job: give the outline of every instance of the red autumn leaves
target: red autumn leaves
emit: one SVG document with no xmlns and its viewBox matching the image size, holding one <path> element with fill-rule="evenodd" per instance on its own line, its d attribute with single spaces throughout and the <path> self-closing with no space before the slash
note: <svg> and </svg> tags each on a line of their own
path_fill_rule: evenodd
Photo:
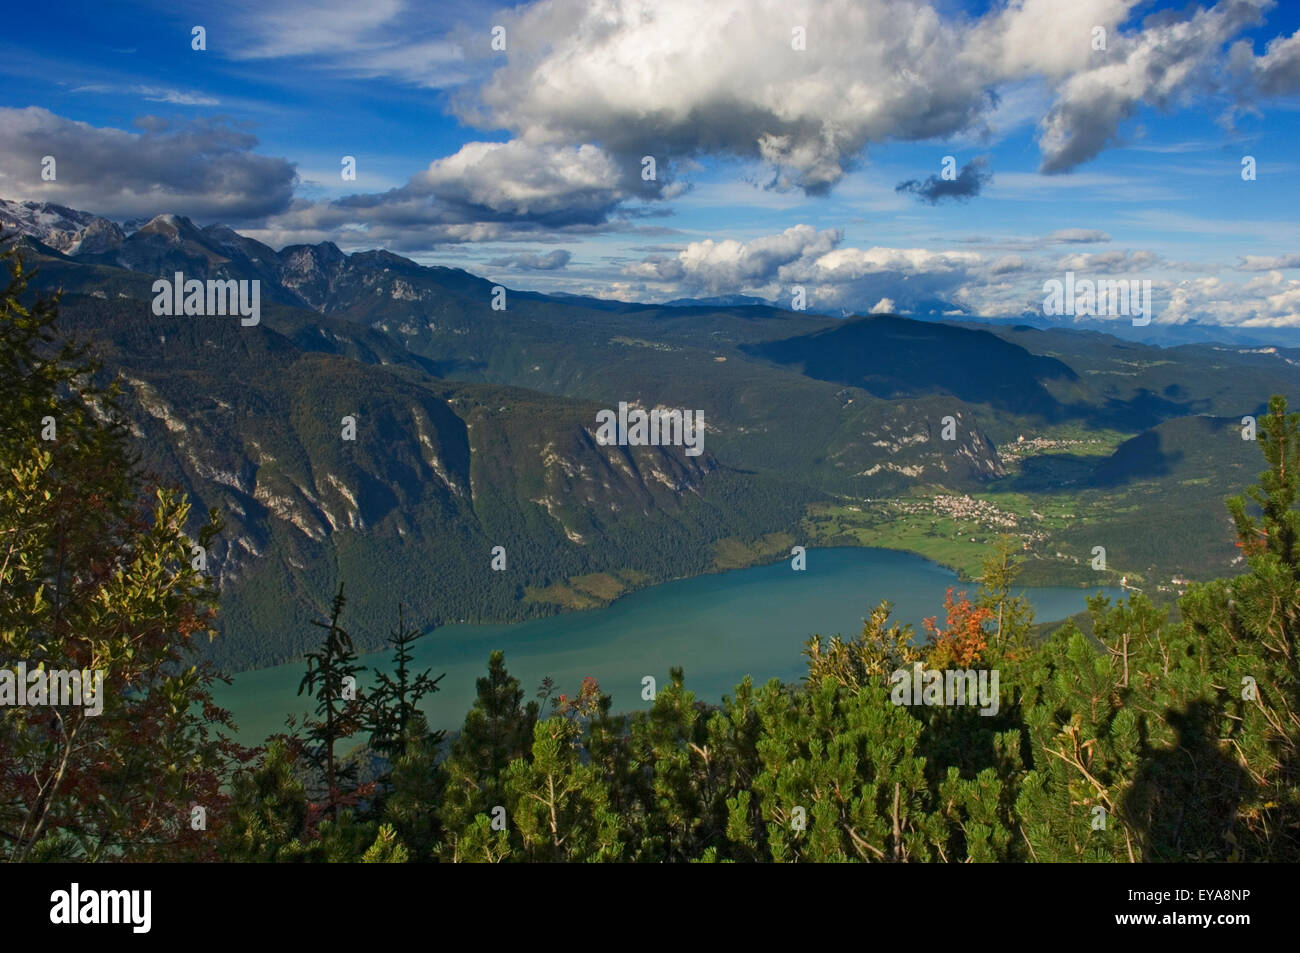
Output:
<svg viewBox="0 0 1300 953">
<path fill-rule="evenodd" d="M 971 603 L 964 591 L 955 600 L 953 587 L 948 587 L 945 599 L 945 607 L 947 615 L 947 628 L 940 630 L 937 625 L 937 617 L 925 618 L 923 622 L 933 649 L 929 665 L 934 668 L 968 668 L 979 659 L 987 644 L 987 635 L 983 625 L 992 618 L 992 610 Z"/>
</svg>

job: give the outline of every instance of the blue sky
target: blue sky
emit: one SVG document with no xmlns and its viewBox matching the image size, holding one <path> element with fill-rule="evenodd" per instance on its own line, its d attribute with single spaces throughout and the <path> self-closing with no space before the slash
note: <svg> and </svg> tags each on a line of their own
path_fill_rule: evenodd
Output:
<svg viewBox="0 0 1300 953">
<path fill-rule="evenodd" d="M 424 262 L 460 266 L 513 287 L 648 300 L 740 292 L 784 300 L 798 284 L 823 308 L 1014 315 L 1040 306 L 1043 281 L 1069 270 L 1091 278 L 1151 278 L 1159 321 L 1300 327 L 1300 157 L 1300 8 L 1256 0 L 1189 6 L 1101 0 L 967 4 L 913 0 L 716 0 L 555 0 L 506 9 L 475 3 L 258 2 L 222 5 L 65 3 L 12 9 L 0 42 L 0 199 L 60 202 L 121 221 L 172 212 L 230 225 L 273 246 L 331 239 L 346 251 L 383 246 Z M 41 157 L 57 157 L 57 180 L 41 181 Z M 341 156 L 356 156 L 356 181 L 340 178 Z M 955 185 L 940 178 L 945 155 L 963 175 Z M 206 28 L 206 50 L 192 50 L 193 26 Z M 1256 179 L 1242 180 L 1242 157 L 1255 157 Z M 656 157 L 656 180 L 642 178 L 644 155 Z M 492 49 L 492 27 L 505 27 L 505 50 Z"/>
</svg>

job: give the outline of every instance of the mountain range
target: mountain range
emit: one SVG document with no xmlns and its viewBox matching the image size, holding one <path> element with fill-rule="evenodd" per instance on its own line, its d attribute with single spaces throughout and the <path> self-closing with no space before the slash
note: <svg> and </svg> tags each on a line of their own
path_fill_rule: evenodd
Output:
<svg viewBox="0 0 1300 953">
<path fill-rule="evenodd" d="M 1025 536 L 1043 582 L 1066 577 L 1079 558 L 1058 552 L 1107 532 L 1131 539 L 1130 571 L 1215 573 L 1221 523 L 1195 516 L 1252 477 L 1258 453 L 1236 434 L 1236 422 L 1295 385 L 1300 350 L 1198 343 L 1162 348 L 1091 331 L 1013 325 L 919 321 L 892 314 L 844 318 L 788 310 L 734 297 L 642 304 L 510 290 L 460 269 L 422 265 L 385 250 L 344 253 L 331 242 L 274 249 L 227 228 L 168 214 L 125 225 L 58 205 L 0 200 L 0 229 L 38 270 L 32 293 L 60 290 L 63 330 L 92 342 L 108 373 L 121 375 L 143 467 L 189 492 L 198 513 L 217 506 L 227 525 L 208 562 L 222 590 L 223 633 L 211 655 L 231 670 L 281 662 L 302 653 L 339 580 L 346 580 L 359 648 L 381 645 L 400 603 L 414 624 L 499 620 L 601 605 L 634 587 L 785 556 L 794 543 L 825 544 L 839 537 L 814 537 L 810 514 L 841 506 L 863 511 L 883 499 L 932 499 L 938 491 L 1016 501 L 1071 494 L 1078 520 Z M 263 315 L 256 327 L 222 316 L 155 317 L 152 284 L 178 272 L 190 279 L 259 280 Z M 641 408 L 700 410 L 706 423 L 703 454 L 689 457 L 681 447 L 603 445 L 596 437 L 596 412 L 622 403 Z M 1162 553 L 1145 521 L 1188 519 L 1177 553 Z M 491 568 L 497 546 L 504 547 L 506 569 Z"/>
</svg>

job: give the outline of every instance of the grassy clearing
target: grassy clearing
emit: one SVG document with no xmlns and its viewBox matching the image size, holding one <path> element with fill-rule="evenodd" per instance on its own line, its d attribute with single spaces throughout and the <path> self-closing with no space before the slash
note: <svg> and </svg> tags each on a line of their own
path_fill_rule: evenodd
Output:
<svg viewBox="0 0 1300 953">
<path fill-rule="evenodd" d="M 644 584 L 650 577 L 646 574 L 633 570 L 622 570 L 615 573 L 594 573 L 571 577 L 563 583 L 555 583 L 546 587 L 525 587 L 525 601 L 553 604 L 571 610 L 579 610 L 605 607 L 621 595 L 632 589 Z"/>
<path fill-rule="evenodd" d="M 777 556 L 789 554 L 791 548 L 796 542 L 796 538 L 787 533 L 771 533 L 750 542 L 733 537 L 718 540 L 714 545 L 713 569 L 726 570 L 742 568 L 770 561 Z"/>
</svg>

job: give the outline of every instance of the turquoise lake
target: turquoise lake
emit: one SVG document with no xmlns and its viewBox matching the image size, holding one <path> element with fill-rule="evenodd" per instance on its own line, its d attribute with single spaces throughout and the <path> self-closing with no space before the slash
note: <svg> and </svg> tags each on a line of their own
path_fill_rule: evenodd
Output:
<svg viewBox="0 0 1300 953">
<path fill-rule="evenodd" d="M 545 675 L 554 678 L 558 692 L 574 694 L 585 676 L 593 676 L 612 698 L 614 712 L 648 706 L 641 698 L 642 678 L 650 674 L 663 686 L 672 666 L 685 669 L 685 684 L 700 700 L 718 702 L 748 673 L 758 685 L 773 677 L 786 681 L 798 680 L 804 672 L 802 645 L 811 634 L 858 636 L 864 616 L 884 597 L 894 604 L 893 620 L 912 623 L 920 633 L 923 617 L 943 615 L 943 600 L 948 586 L 974 591 L 976 584 L 959 582 L 955 573 L 913 554 L 877 549 L 835 548 L 808 550 L 806 571 L 794 572 L 788 562 L 674 581 L 628 595 L 605 609 L 571 613 L 514 624 L 487 625 L 459 624 L 436 629 L 417 643 L 415 671 L 431 668 L 434 676 L 445 673 L 438 692 L 425 698 L 424 707 L 434 727 L 458 729 L 475 696 L 475 679 L 485 674 L 490 650 L 504 649 L 508 671 L 519 678 L 530 700 Z M 233 686 L 218 685 L 214 693 L 217 704 L 232 710 L 242 742 L 252 744 L 284 728 L 285 716 L 308 711 L 307 697 L 295 695 L 305 666 L 299 662 L 237 674 Z M 1039 622 L 1062 619 L 1085 608 L 1085 597 L 1099 591 L 1118 599 L 1119 589 L 1025 588 Z M 363 655 L 360 664 L 389 668 L 388 651 Z M 363 688 L 370 684 L 370 672 L 358 680 Z"/>
</svg>

